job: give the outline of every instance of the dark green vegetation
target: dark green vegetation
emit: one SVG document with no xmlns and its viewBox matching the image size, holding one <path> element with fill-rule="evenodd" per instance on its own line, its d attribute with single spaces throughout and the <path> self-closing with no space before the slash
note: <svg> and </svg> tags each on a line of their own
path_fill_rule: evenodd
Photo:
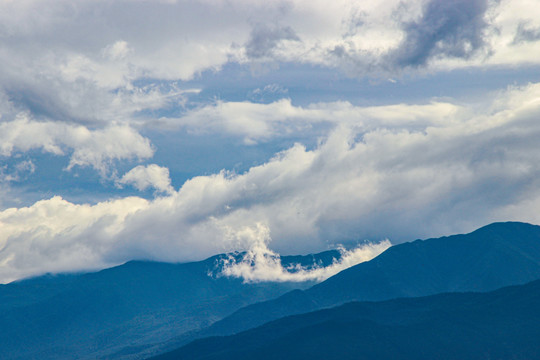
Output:
<svg viewBox="0 0 540 360">
<path fill-rule="evenodd" d="M 540 280 L 528 284 L 504 288 L 488 293 L 450 293 L 417 298 L 405 298 L 379 302 L 353 302 L 331 309 L 283 318 L 254 329 L 231 336 L 201 339 L 175 351 L 157 357 L 152 360 L 169 360 L 188 359 L 192 360 L 293 359 L 385 360 L 434 359 L 520 359 L 527 360 L 540 358 Z"/>
<path fill-rule="evenodd" d="M 286 294 L 278 298 L 248 306 L 202 331 L 201 336 L 227 335 L 252 328 L 282 317 L 334 306 L 351 301 L 376 301 L 404 297 L 412 297 L 423 296 L 446 292 L 481 291 L 490 291 L 504 286 L 522 284 L 540 278 L 540 226 L 513 222 L 492 224 L 465 235 L 459 235 L 400 244 L 392 247 L 371 261 L 359 264 L 343 271 L 327 280 L 304 291 L 297 290 Z"/>
<path fill-rule="evenodd" d="M 0 359 L 67 359 L 126 358 L 152 350 L 147 348 L 179 335 L 211 324 L 245 305 L 278 296 L 291 289 L 311 284 L 285 283 L 271 283 L 245 284 L 239 279 L 212 276 L 208 273 L 219 273 L 220 255 L 201 262 L 179 264 L 133 261 L 117 267 L 94 273 L 71 275 L 49 275 L 0 286 Z M 312 256 L 282 257 L 284 265 L 298 262 L 307 265 L 314 263 L 329 264 L 333 258 L 341 256 L 336 252 L 327 252 Z"/>
</svg>

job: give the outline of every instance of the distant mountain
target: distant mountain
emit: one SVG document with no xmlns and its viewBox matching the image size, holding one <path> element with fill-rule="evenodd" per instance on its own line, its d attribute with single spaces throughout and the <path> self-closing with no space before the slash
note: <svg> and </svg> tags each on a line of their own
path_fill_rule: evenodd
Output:
<svg viewBox="0 0 540 360">
<path fill-rule="evenodd" d="M 210 335 L 233 334 L 288 315 L 304 313 L 356 300 L 381 300 L 429 295 L 444 292 L 469 291 L 489 291 L 506 285 L 521 284 L 540 278 L 540 227 L 521 223 L 495 223 L 469 234 L 412 242 L 394 246 L 373 260 L 350 268 L 319 284 L 309 283 L 244 283 L 239 279 L 207 275 L 219 273 L 222 255 L 199 262 L 175 264 L 135 261 L 113 268 L 94 273 L 67 275 L 49 275 L 0 286 L 0 354 L 2 359 L 140 359 L 167 349 L 173 349 L 194 339 Z M 281 258 L 284 265 L 298 262 L 305 266 L 315 264 L 327 265 L 340 256 L 338 252 L 326 252 L 316 255 Z M 232 254 L 240 259 L 243 254 Z"/>
<path fill-rule="evenodd" d="M 204 360 L 282 359 L 391 360 L 430 359 L 461 360 L 504 359 L 527 360 L 540 358 L 540 280 L 528 284 L 504 288 L 488 293 L 449 293 L 417 298 L 404 298 L 380 302 L 354 302 L 331 309 L 283 318 L 254 329 L 231 336 L 207 338 L 195 341 L 175 351 L 156 357 L 151 360 Z"/>
<path fill-rule="evenodd" d="M 465 235 L 457 235 L 435 239 L 419 240 L 394 246 L 372 260 L 349 268 L 305 291 L 295 290 L 275 299 L 247 306 L 198 333 L 196 337 L 233 334 L 288 315 L 304 313 L 345 303 L 351 301 L 376 301 L 402 297 L 415 297 L 447 292 L 478 291 L 489 291 L 505 286 L 525 283 L 540 278 L 540 226 L 514 222 L 492 224 Z"/>
<path fill-rule="evenodd" d="M 270 283 L 246 284 L 239 279 L 207 275 L 219 273 L 221 261 L 226 255 L 219 255 L 204 261 L 180 264 L 134 261 L 95 273 L 64 275 L 48 275 L 0 286 L 0 359 L 70 359 L 127 358 L 142 351 L 151 344 L 159 343 L 184 332 L 200 329 L 246 305 L 278 296 L 297 287 L 308 287 L 314 283 Z M 300 263 L 306 267 L 315 263 L 327 265 L 341 255 L 336 251 L 329 251 L 317 255 L 282 257 L 282 264 Z M 243 254 L 235 253 L 236 258 L 241 258 Z"/>
</svg>

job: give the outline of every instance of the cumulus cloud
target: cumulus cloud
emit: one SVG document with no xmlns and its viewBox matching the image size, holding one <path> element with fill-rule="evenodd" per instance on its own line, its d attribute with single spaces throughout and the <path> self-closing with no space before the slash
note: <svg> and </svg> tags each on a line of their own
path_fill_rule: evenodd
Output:
<svg viewBox="0 0 540 360">
<path fill-rule="evenodd" d="M 147 200 L 132 197 L 91 205 L 79 205 L 73 204 L 59 197 L 54 197 L 50 199 L 38 201 L 30 207 L 6 209 L 0 213 L 0 227 L 2 231 L 0 238 L 0 279 L 4 282 L 45 272 L 58 272 L 101 268 L 111 264 L 105 258 L 114 241 L 114 236 L 122 227 L 127 216 L 147 206 Z"/>
<path fill-rule="evenodd" d="M 171 194 L 174 190 L 171 185 L 171 181 L 169 175 L 169 169 L 165 167 L 161 167 L 155 164 L 144 166 L 140 165 L 132 169 L 123 176 L 117 183 L 122 184 L 131 185 L 142 192 L 148 188 L 153 188 L 158 192 L 167 193 Z"/>
<path fill-rule="evenodd" d="M 130 259 L 141 258 L 169 261 L 195 260 L 221 252 L 251 249 L 254 259 L 271 257 L 271 253 L 304 253 L 325 250 L 338 244 L 366 240 L 378 241 L 388 238 L 395 242 L 472 230 L 493 221 L 520 220 L 540 222 L 535 209 L 540 203 L 540 172 L 537 165 L 540 160 L 540 127 L 537 120 L 540 115 L 540 83 L 493 94 L 492 99 L 472 106 L 445 104 L 446 116 L 437 116 L 441 105 L 431 108 L 398 105 L 358 109 L 360 113 L 372 115 L 360 123 L 356 118 L 337 127 L 313 149 L 297 144 L 241 174 L 225 171 L 212 175 L 195 177 L 185 182 L 179 190 L 150 201 L 135 197 L 101 202 L 94 205 L 76 205 L 58 197 L 40 201 L 26 208 L 11 208 L 0 212 L 0 278 L 4 281 L 47 271 L 71 270 L 117 264 Z M 271 238 L 256 236 L 242 236 L 244 229 L 253 228 L 257 223 L 271 232 Z M 411 125 L 405 127 L 391 119 L 399 112 Z M 270 273 L 280 268 L 270 261 Z M 276 109 L 262 107 L 270 112 Z"/>
<path fill-rule="evenodd" d="M 6 122 L 0 122 L 0 156 L 10 156 L 15 152 L 25 152 L 36 149 L 57 155 L 63 155 L 70 152 L 70 161 L 67 167 L 68 171 L 75 166 L 90 166 L 96 169 L 104 176 L 109 172 L 109 166 L 114 160 L 131 159 L 144 159 L 152 156 L 154 151 L 149 140 L 128 126 L 109 126 L 103 129 L 91 130 L 81 125 L 73 125 L 49 121 L 43 122 L 32 120 L 27 114 L 19 114 L 14 120 Z"/>
<path fill-rule="evenodd" d="M 244 240 L 250 248 L 239 259 L 232 255 L 222 260 L 220 265 L 221 271 L 218 275 L 241 278 L 246 282 L 259 282 L 263 281 L 286 282 L 322 281 L 347 268 L 372 259 L 390 247 L 391 243 L 387 240 L 376 243 L 367 243 L 350 250 L 346 250 L 342 247 L 339 248 L 341 258 L 334 260 L 332 264 L 327 266 L 315 266 L 304 267 L 299 264 L 292 264 L 286 267 L 282 265 L 280 255 L 269 249 L 267 245 L 271 242 L 269 229 L 260 223 L 254 226 L 243 228 L 237 231 L 235 235 L 239 237 L 248 237 Z"/>
</svg>

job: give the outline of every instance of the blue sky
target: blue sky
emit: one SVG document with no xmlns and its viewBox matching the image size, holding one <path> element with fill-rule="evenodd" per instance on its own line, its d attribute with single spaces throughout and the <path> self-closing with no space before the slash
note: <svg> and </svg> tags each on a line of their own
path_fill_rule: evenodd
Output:
<svg viewBox="0 0 540 360">
<path fill-rule="evenodd" d="M 224 1 L 25 1 L 0 1 L 0 283 L 39 273 L 103 268 L 136 258 L 170 261 L 197 260 L 220 252 L 261 248 L 286 254 L 315 252 L 338 246 L 390 239 L 393 243 L 472 230 L 493 221 L 516 220 L 537 223 L 540 204 L 539 170 L 540 150 L 540 8 L 535 1 L 475 1 L 407 0 L 361 4 L 355 1 L 274 1 L 265 3 L 240 0 Z"/>
</svg>

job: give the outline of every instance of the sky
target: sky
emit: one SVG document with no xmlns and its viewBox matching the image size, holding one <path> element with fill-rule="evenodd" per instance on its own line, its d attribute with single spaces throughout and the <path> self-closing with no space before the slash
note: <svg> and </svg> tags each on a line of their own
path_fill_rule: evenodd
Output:
<svg viewBox="0 0 540 360">
<path fill-rule="evenodd" d="M 385 0 L 376 2 L 300 0 L 280 1 L 214 0 L 105 0 L 0 0 L 0 283 L 45 273 L 99 269 L 134 259 L 193 262 L 221 252 L 263 249 L 268 254 L 305 254 L 335 248 L 385 244 L 466 232 L 495 221 L 523 221 L 540 224 L 540 7 L 537 0 Z"/>
</svg>

